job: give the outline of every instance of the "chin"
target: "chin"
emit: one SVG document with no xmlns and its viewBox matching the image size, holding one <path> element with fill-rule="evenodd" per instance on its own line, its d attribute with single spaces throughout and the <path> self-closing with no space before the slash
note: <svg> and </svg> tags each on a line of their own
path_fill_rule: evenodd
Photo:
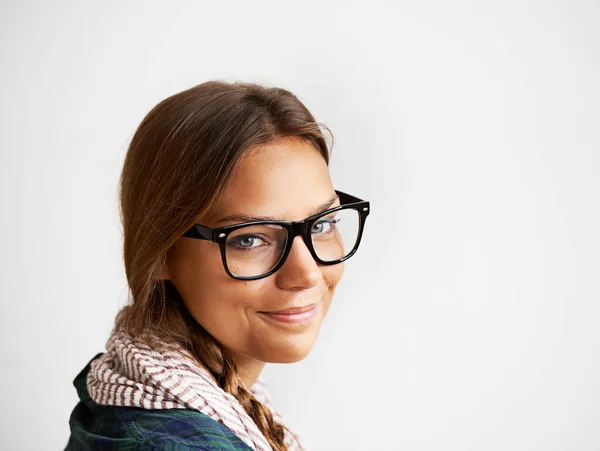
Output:
<svg viewBox="0 0 600 451">
<path fill-rule="evenodd" d="M 277 363 L 284 364 L 295 363 L 303 360 L 310 354 L 310 350 L 304 352 L 288 353 L 283 354 L 276 357 L 271 363 Z"/>
<path fill-rule="evenodd" d="M 277 363 L 281 364 L 290 363 L 295 363 L 305 359 L 309 355 L 313 348 L 316 337 L 303 337 L 302 341 L 297 339 L 292 342 L 282 343 L 267 347 L 268 351 L 261 360 L 267 363 Z"/>
</svg>

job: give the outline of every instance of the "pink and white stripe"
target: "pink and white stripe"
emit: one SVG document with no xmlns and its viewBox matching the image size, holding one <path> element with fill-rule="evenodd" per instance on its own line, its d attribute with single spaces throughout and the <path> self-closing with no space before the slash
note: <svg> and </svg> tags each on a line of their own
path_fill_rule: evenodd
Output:
<svg viewBox="0 0 600 451">
<path fill-rule="evenodd" d="M 235 397 L 221 389 L 207 370 L 200 365 L 181 345 L 174 343 L 170 346 L 174 351 L 169 350 L 158 352 L 154 350 L 141 340 L 133 337 L 123 330 L 119 329 L 113 332 L 106 344 L 107 352 L 92 362 L 87 378 L 87 387 L 91 398 L 100 405 L 135 407 L 147 409 L 165 409 L 180 408 L 200 411 L 226 426 L 252 449 L 258 451 L 271 451 L 272 449 L 263 435 Z M 274 409 L 263 381 L 261 377 L 248 389 L 261 403 L 271 410 L 274 417 L 279 423 L 284 424 L 282 418 Z M 302 451 L 303 447 L 294 436 L 286 433 L 285 441 L 290 451 Z"/>
</svg>

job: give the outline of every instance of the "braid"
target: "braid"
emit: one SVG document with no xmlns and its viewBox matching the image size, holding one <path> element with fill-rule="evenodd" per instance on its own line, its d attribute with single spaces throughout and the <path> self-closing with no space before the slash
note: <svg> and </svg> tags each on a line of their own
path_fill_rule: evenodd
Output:
<svg viewBox="0 0 600 451">
<path fill-rule="evenodd" d="M 222 389 L 236 398 L 264 436 L 274 451 L 287 451 L 287 447 L 284 442 L 286 428 L 273 419 L 272 412 L 255 398 L 244 386 L 238 374 L 237 367 L 234 361 L 228 354 L 204 328 L 198 324 L 196 328 L 199 336 L 195 350 L 198 358 L 207 368 L 215 378 Z"/>
</svg>

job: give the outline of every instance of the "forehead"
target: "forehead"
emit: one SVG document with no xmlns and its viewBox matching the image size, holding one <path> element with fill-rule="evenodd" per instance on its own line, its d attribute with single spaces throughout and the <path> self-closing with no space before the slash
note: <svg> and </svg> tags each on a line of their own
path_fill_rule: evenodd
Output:
<svg viewBox="0 0 600 451">
<path fill-rule="evenodd" d="M 304 219 L 317 207 L 335 195 L 327 164 L 319 151 L 306 141 L 296 138 L 286 138 L 279 141 L 258 146 L 248 151 L 235 166 L 231 177 L 223 193 L 212 210 L 211 222 L 217 222 L 221 218 L 235 214 L 277 217 L 284 220 L 295 221 Z"/>
</svg>

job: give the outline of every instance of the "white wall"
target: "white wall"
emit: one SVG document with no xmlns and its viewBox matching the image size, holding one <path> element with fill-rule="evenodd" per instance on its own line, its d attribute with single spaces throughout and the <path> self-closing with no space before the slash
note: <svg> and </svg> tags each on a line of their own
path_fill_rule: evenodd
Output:
<svg viewBox="0 0 600 451">
<path fill-rule="evenodd" d="M 600 3 L 593 1 L 385 2 L 13 1 L 0 3 L 0 113 L 1 279 L 0 328 L 2 348 L 0 435 L 3 449 L 61 449 L 67 441 L 69 413 L 77 400 L 71 380 L 95 353 L 102 350 L 116 312 L 126 299 L 127 289 L 122 266 L 116 185 L 127 143 L 146 112 L 162 98 L 211 78 L 241 79 L 283 86 L 298 94 L 321 121 L 329 125 L 337 138 L 331 170 L 337 186 L 373 202 L 363 246 L 350 263 L 313 355 L 299 364 L 269 367 L 265 372 L 278 406 L 312 450 L 531 451 L 600 450 L 600 288 L 598 283 L 600 268 Z"/>
</svg>

